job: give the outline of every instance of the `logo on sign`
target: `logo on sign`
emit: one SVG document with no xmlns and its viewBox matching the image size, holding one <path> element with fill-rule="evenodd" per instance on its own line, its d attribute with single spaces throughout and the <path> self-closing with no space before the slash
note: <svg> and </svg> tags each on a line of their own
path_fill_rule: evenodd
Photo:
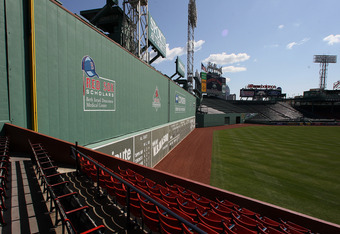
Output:
<svg viewBox="0 0 340 234">
<path fill-rule="evenodd" d="M 185 96 L 178 92 L 176 92 L 175 95 L 175 113 L 184 113 L 186 110 L 186 100 Z"/>
<path fill-rule="evenodd" d="M 157 111 L 161 106 L 161 99 L 159 95 L 159 91 L 157 85 L 153 96 L 152 108 L 153 106 L 156 110 Z"/>
<path fill-rule="evenodd" d="M 84 111 L 115 111 L 115 97 L 116 85 L 114 80 L 109 79 L 101 77 L 98 75 L 95 69 L 95 64 L 93 59 L 89 56 L 84 56 L 82 60 L 83 82 L 83 103 Z"/>
</svg>

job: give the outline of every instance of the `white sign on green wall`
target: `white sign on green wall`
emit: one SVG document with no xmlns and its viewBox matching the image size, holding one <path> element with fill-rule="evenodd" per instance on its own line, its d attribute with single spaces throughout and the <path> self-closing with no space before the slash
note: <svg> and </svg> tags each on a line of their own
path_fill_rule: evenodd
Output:
<svg viewBox="0 0 340 234">
<path fill-rule="evenodd" d="M 149 24 L 148 28 L 149 40 L 150 44 L 157 49 L 157 50 L 161 55 L 164 59 L 166 56 L 166 39 L 165 37 L 150 14 L 149 12 L 148 16 L 148 20 Z"/>
<path fill-rule="evenodd" d="M 89 56 L 84 56 L 82 60 L 83 80 L 83 105 L 84 111 L 115 111 L 115 98 L 116 84 L 114 80 L 109 79 L 101 77 L 96 73 L 95 69 L 95 65 L 93 59 Z"/>
</svg>

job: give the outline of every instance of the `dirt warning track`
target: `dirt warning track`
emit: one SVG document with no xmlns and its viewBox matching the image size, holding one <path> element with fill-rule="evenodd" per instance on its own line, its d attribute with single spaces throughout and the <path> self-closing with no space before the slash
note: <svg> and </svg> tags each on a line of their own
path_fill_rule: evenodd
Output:
<svg viewBox="0 0 340 234">
<path fill-rule="evenodd" d="M 161 170 L 166 172 L 202 183 L 206 184 L 210 184 L 211 160 L 212 152 L 213 136 L 213 132 L 217 130 L 221 130 L 249 126 L 254 126 L 249 124 L 236 124 L 234 125 L 230 125 L 218 127 L 197 128 L 192 132 L 175 148 L 161 161 L 155 166 L 155 169 Z"/>
</svg>

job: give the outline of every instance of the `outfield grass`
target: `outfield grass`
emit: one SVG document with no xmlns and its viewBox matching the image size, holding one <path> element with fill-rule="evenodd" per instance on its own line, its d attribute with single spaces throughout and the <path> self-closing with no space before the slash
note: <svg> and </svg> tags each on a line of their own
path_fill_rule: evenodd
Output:
<svg viewBox="0 0 340 234">
<path fill-rule="evenodd" d="M 283 207 L 335 223 L 340 224 L 340 127 L 268 126 L 253 126 L 249 127 L 231 129 L 214 132 L 211 175 L 211 185 L 230 191 Z"/>
</svg>

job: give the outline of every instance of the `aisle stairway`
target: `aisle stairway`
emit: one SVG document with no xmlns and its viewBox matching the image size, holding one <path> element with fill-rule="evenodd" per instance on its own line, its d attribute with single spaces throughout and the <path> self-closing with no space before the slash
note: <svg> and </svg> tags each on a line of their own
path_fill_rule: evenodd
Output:
<svg viewBox="0 0 340 234">
<path fill-rule="evenodd" d="M 5 224 L 7 225 L 0 227 L 0 233 L 55 233 L 55 231 L 42 194 L 33 170 L 31 159 L 26 156 L 28 155 L 15 155 L 19 157 L 11 157 L 10 162 L 11 162 L 10 166 L 8 181 L 7 198 L 5 198 L 5 205 L 8 209 L 3 212 Z"/>
</svg>

